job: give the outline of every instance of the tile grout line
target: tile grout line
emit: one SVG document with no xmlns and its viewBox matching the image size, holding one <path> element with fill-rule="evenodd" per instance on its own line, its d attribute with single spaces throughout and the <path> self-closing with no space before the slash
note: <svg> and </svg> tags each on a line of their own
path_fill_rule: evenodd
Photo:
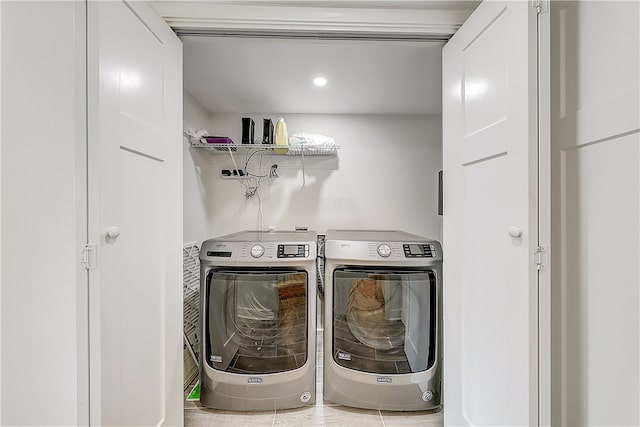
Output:
<svg viewBox="0 0 640 427">
<path fill-rule="evenodd" d="M 386 427 L 386 425 L 384 421 L 384 419 L 382 415 L 382 413 L 380 409 L 378 409 L 378 411 L 382 425 L 382 427 Z"/>
</svg>

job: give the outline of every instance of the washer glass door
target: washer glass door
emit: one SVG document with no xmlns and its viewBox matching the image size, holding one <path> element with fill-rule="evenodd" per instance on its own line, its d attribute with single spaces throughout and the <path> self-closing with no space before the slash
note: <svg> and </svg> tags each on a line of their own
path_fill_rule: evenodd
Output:
<svg viewBox="0 0 640 427">
<path fill-rule="evenodd" d="M 345 268 L 335 270 L 333 276 L 333 358 L 338 365 L 358 371 L 381 374 L 399 374 L 425 371 L 431 367 L 435 360 L 437 323 L 436 318 L 437 312 L 436 279 L 433 271 L 407 271 L 375 270 Z"/>
<path fill-rule="evenodd" d="M 254 270 L 240 271 L 216 270 L 209 272 L 207 279 L 206 323 L 208 330 L 205 334 L 207 355 L 205 360 L 215 369 L 227 372 L 249 374 L 263 374 L 289 371 L 303 366 L 307 359 L 308 338 L 307 329 L 307 286 L 308 280 L 306 271 L 258 271 Z"/>
</svg>

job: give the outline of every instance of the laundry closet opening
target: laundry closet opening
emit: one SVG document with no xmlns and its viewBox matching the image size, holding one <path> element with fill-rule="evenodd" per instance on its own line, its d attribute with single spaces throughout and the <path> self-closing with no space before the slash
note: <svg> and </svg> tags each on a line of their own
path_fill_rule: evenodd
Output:
<svg viewBox="0 0 640 427">
<path fill-rule="evenodd" d="M 399 229 L 440 240 L 442 223 L 438 210 L 438 172 L 442 168 L 441 55 L 444 40 L 311 39 L 303 37 L 257 37 L 181 35 L 184 48 L 184 130 L 205 130 L 211 135 L 228 137 L 236 144 L 242 143 L 242 118 L 251 118 L 254 123 L 254 145 L 249 149 L 212 151 L 191 146 L 188 135 L 184 139 L 184 241 L 198 243 L 209 238 L 245 230 L 268 229 L 289 230 L 302 225 L 321 234 L 331 228 Z M 332 138 L 335 149 L 327 155 L 283 155 L 285 150 L 261 150 L 264 119 L 270 119 L 274 125 L 281 116 L 286 122 L 289 137 L 310 134 Z M 243 170 L 250 178 L 223 175 L 223 171 Z M 323 87 L 313 85 L 318 76 L 327 80 Z"/>
<path fill-rule="evenodd" d="M 300 37 L 213 36 L 182 35 L 184 63 L 184 242 L 199 247 L 205 240 L 246 230 L 293 230 L 301 225 L 322 235 L 330 229 L 360 229 L 401 230 L 441 240 L 442 220 L 438 213 L 438 174 L 442 167 L 442 50 L 445 40 L 323 39 Z M 284 119 L 288 133 L 288 148 L 276 148 L 262 143 L 273 136 L 267 124 L 276 124 L 280 117 Z M 233 149 L 223 146 L 197 147 L 204 130 L 209 135 L 233 141 Z M 315 298 L 314 322 L 318 330 L 323 330 L 324 316 L 322 298 Z M 253 136 L 247 137 L 246 122 L 254 125 Z M 310 273 L 309 285 L 316 289 L 316 274 Z"/>
</svg>

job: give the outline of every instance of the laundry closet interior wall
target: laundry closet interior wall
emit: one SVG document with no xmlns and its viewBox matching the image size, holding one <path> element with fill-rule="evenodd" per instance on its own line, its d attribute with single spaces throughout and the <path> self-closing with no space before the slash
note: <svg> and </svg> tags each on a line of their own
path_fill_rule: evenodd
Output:
<svg viewBox="0 0 640 427">
<path fill-rule="evenodd" d="M 231 157 L 227 152 L 213 153 L 205 149 L 190 147 L 188 137 L 184 137 L 184 242 L 198 242 L 212 237 L 263 226 L 289 230 L 301 224 L 322 233 L 331 228 L 399 229 L 441 239 L 441 218 L 438 214 L 438 173 L 442 164 L 441 117 L 441 43 L 420 41 L 337 41 L 208 37 L 184 37 L 184 129 L 205 129 L 211 134 L 231 137 L 236 144 L 241 142 L 241 117 L 251 117 L 255 122 L 255 137 L 262 137 L 262 119 L 285 117 L 289 135 L 304 132 L 333 137 L 338 148 L 335 155 L 302 157 L 255 153 L 248 166 L 249 172 L 260 175 L 268 174 L 272 165 L 277 164 L 278 178 L 262 178 L 259 197 L 245 198 L 245 189 L 239 180 L 221 178 L 221 169 L 235 169 Z M 244 168 L 247 156 L 242 149 L 232 153 L 239 168 Z M 329 80 L 325 88 L 313 87 L 312 80 L 315 75 L 323 75 Z"/>
</svg>

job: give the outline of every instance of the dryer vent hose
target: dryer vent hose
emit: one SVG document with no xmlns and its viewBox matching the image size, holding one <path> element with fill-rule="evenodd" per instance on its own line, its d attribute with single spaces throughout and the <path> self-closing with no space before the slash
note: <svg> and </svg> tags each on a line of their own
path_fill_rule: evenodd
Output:
<svg viewBox="0 0 640 427">
<path fill-rule="evenodd" d="M 322 234 L 317 234 L 317 257 L 316 261 L 317 277 L 317 286 L 320 298 L 324 297 L 324 286 L 325 264 L 325 238 L 326 236 Z"/>
<path fill-rule="evenodd" d="M 321 298 L 324 296 L 324 268 L 321 268 L 320 264 L 322 263 L 324 266 L 324 258 L 322 258 L 318 256 L 316 263 L 317 275 L 317 286 L 319 294 Z"/>
</svg>

